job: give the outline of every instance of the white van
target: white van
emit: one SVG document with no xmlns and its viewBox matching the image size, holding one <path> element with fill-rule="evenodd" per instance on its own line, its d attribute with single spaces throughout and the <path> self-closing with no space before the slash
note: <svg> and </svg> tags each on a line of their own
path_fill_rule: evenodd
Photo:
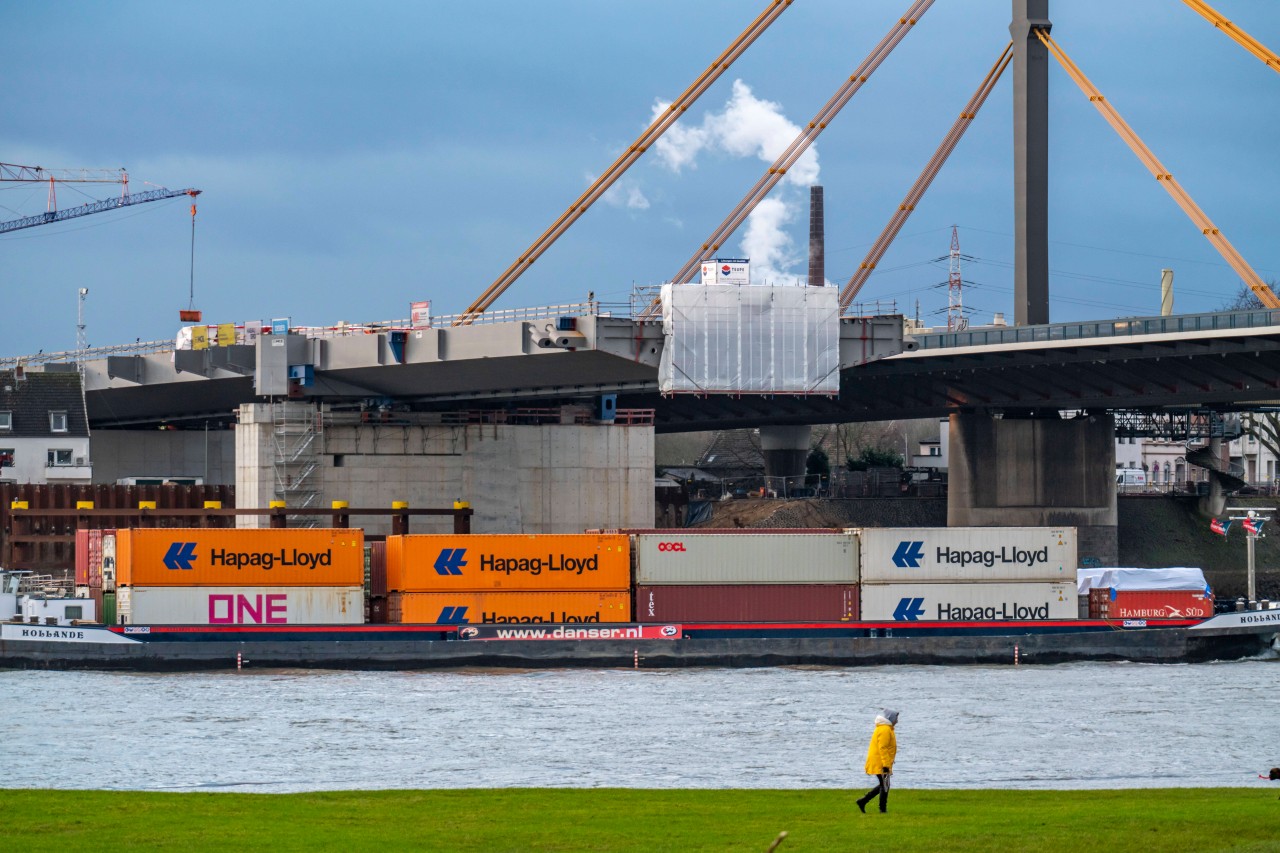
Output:
<svg viewBox="0 0 1280 853">
<path fill-rule="evenodd" d="M 1147 484 L 1146 471 L 1141 468 L 1122 468 L 1117 470 L 1116 475 L 1116 486 L 1123 488 L 1128 487 L 1145 488 Z"/>
</svg>

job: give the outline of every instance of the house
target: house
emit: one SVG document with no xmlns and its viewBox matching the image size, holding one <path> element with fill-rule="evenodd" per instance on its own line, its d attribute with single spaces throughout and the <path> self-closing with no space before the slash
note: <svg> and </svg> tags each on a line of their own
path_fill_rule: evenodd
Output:
<svg viewBox="0 0 1280 853">
<path fill-rule="evenodd" d="M 91 464 L 89 458 L 89 431 L 80 376 L 75 370 L 53 370 L 33 372 L 20 365 L 11 370 L 0 370 L 0 481 L 16 483 L 50 483 L 87 484 L 91 482 Z"/>
</svg>

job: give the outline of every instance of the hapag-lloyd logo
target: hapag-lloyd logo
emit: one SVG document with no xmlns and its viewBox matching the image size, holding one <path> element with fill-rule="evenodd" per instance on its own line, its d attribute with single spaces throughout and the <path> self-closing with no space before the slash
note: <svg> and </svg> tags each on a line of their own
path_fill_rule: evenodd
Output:
<svg viewBox="0 0 1280 853">
<path fill-rule="evenodd" d="M 658 552 L 687 552 L 684 543 L 680 542 L 660 542 L 657 547 Z"/>
</svg>

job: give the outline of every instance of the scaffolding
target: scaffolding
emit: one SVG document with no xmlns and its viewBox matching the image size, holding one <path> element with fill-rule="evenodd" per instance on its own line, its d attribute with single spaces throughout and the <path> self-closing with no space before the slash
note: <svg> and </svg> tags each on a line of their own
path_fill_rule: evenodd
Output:
<svg viewBox="0 0 1280 853">
<path fill-rule="evenodd" d="M 288 508 L 313 509 L 317 507 L 322 495 L 320 476 L 320 447 L 323 436 L 323 423 L 321 413 L 314 404 L 306 403 L 276 402 L 272 404 L 275 495 L 276 499 L 283 501 Z M 294 516 L 289 515 L 290 526 L 311 527 L 316 525 L 317 517 L 309 515 Z"/>
</svg>

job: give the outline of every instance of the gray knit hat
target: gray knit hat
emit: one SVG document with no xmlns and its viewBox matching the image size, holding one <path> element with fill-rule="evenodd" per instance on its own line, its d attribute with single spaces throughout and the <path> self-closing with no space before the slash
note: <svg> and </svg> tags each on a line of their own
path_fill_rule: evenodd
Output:
<svg viewBox="0 0 1280 853">
<path fill-rule="evenodd" d="M 882 709 L 882 716 L 890 722 L 890 724 L 896 726 L 899 716 L 899 712 L 895 710 L 886 709 Z"/>
</svg>

